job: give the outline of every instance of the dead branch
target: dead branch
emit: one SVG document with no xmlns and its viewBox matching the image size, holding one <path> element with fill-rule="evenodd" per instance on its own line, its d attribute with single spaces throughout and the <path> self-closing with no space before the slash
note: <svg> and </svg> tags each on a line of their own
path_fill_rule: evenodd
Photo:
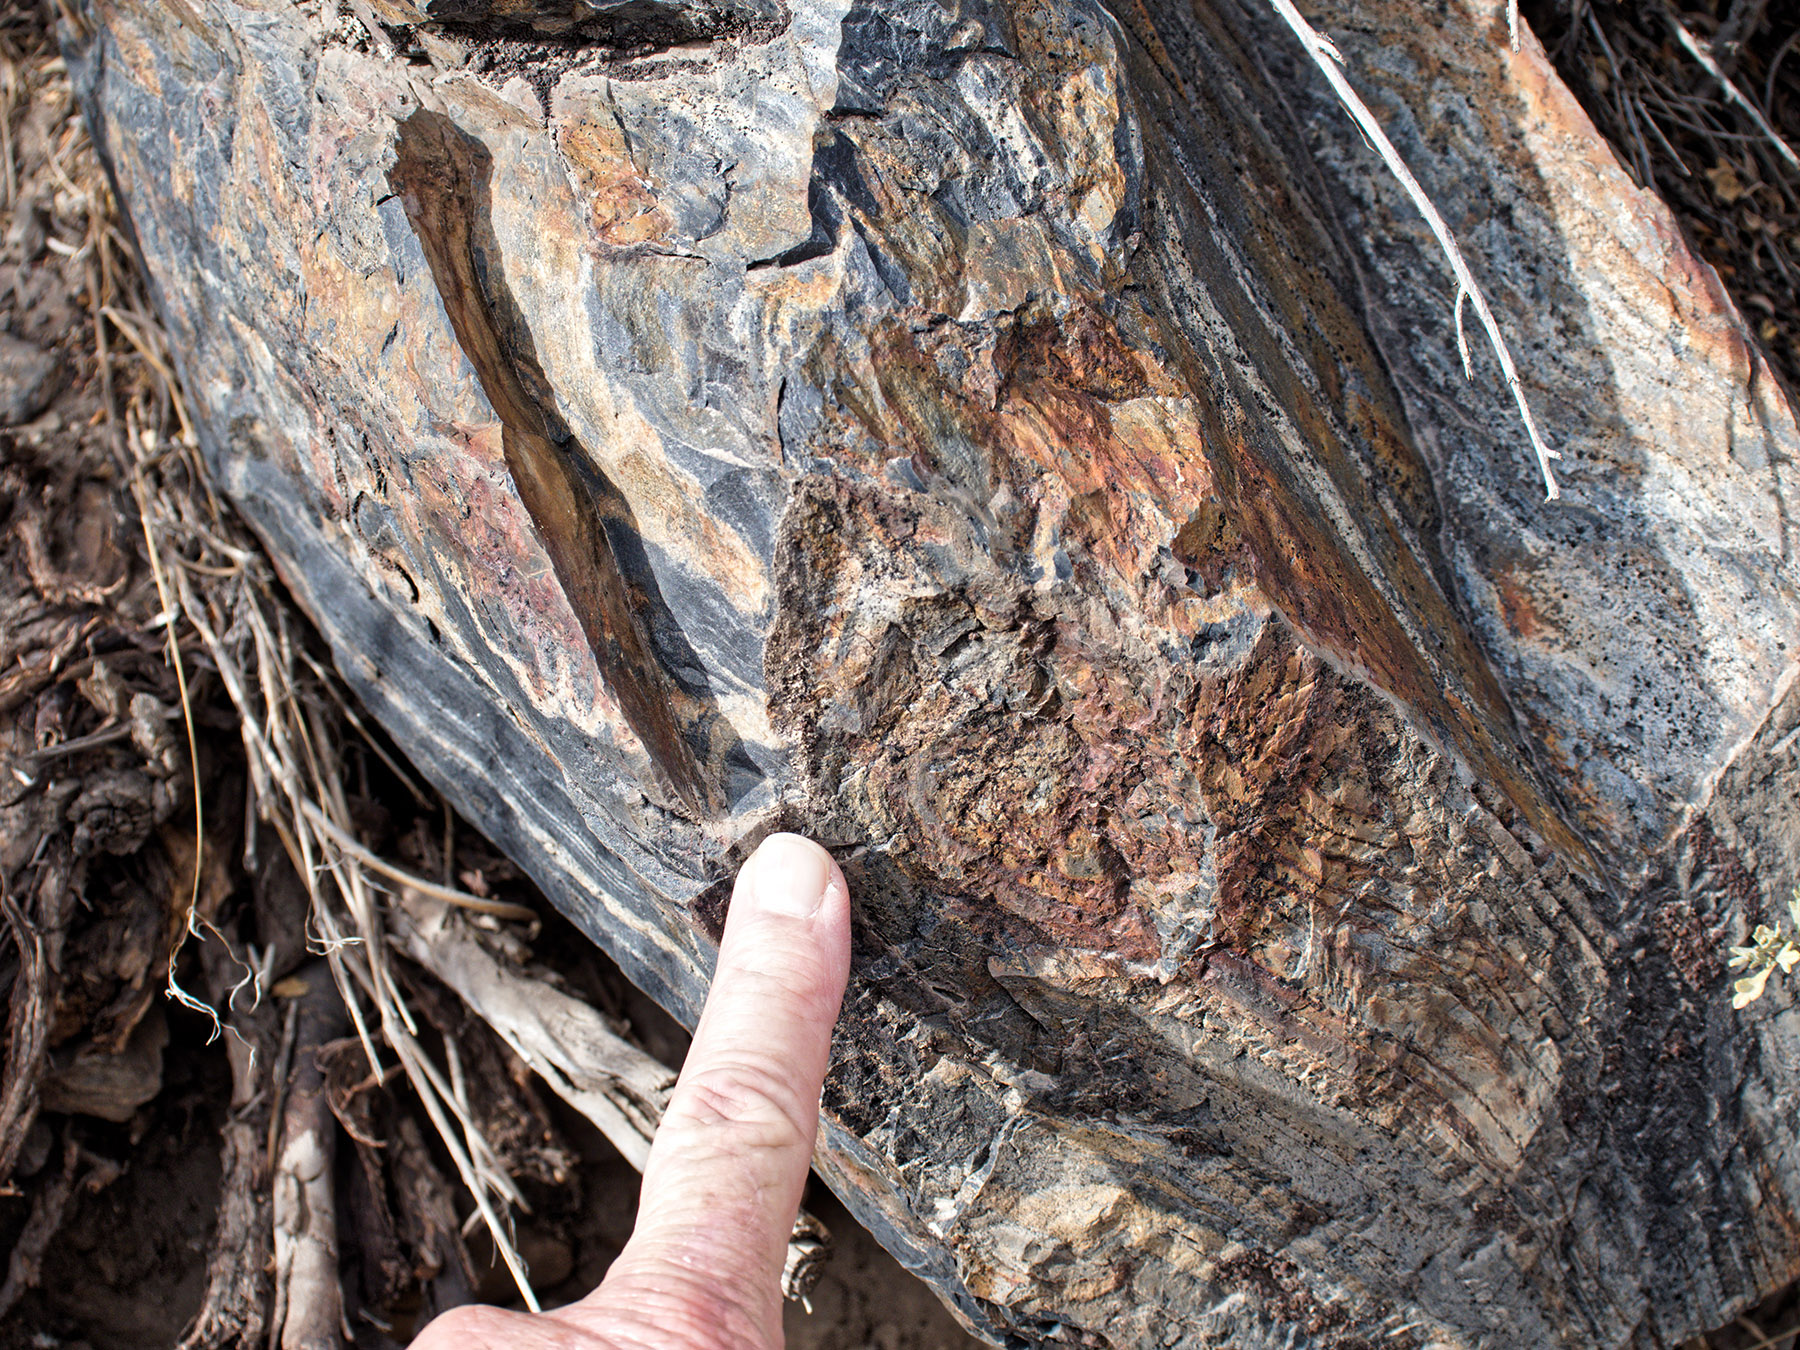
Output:
<svg viewBox="0 0 1800 1350">
<path fill-rule="evenodd" d="M 1745 39 L 1763 26 L 1768 8 L 1768 0 L 1732 0 L 1726 16 L 1715 34 L 1712 45 L 1721 58 L 1721 65 L 1728 70 L 1735 65 L 1741 45 Z"/>
<path fill-rule="evenodd" d="M 399 1119 L 391 1163 L 401 1219 L 408 1230 L 408 1242 L 419 1255 L 422 1304 L 418 1321 L 420 1326 L 438 1313 L 472 1301 L 476 1276 L 461 1238 L 450 1187 L 434 1163 L 417 1123 L 407 1115 Z"/>
<path fill-rule="evenodd" d="M 196 633 L 238 715 L 258 814 L 269 822 L 307 891 L 314 936 L 326 954 L 351 1022 L 372 1066 L 380 1063 L 376 1034 L 390 1046 L 469 1190 L 528 1307 L 538 1307 L 521 1259 L 510 1238 L 505 1208 L 522 1200 L 440 1070 L 417 1042 L 414 1021 L 389 972 L 375 877 L 407 883 L 411 875 L 381 861 L 355 839 L 337 751 L 338 727 L 327 723 L 301 683 L 303 664 L 324 682 L 325 674 L 299 653 L 288 612 L 271 594 L 267 566 L 208 497 L 205 504 L 175 481 L 174 467 L 185 465 L 187 483 L 206 479 L 184 444 L 158 451 L 156 437 L 145 435 L 128 411 L 127 445 L 139 456 L 132 479 L 144 518 L 146 543 L 165 609 L 180 615 Z M 167 984 L 170 994 L 205 1014 L 213 1011 L 175 984 L 173 962 Z M 487 908 L 477 896 L 462 899 Z"/>
<path fill-rule="evenodd" d="M 1666 17 L 1681 44 L 1720 86 L 1727 100 L 1742 111 L 1783 158 L 1796 169 L 1800 171 L 1800 157 L 1768 120 L 1752 100 L 1742 93 L 1713 56 L 1671 11 Z"/>
<path fill-rule="evenodd" d="M 257 1115 L 234 1116 L 223 1129 L 221 1200 L 215 1237 L 208 1257 L 207 1288 L 200 1312 L 178 1350 L 218 1350 L 242 1344 L 260 1344 L 265 1337 L 270 1281 L 263 1259 L 271 1243 L 271 1216 L 267 1188 L 267 1150 Z M 234 1098 L 243 1079 L 234 1053 Z"/>
<path fill-rule="evenodd" d="M 86 578 L 61 572 L 51 562 L 42 524 L 35 516 L 25 516 L 17 527 L 24 550 L 28 573 L 34 586 L 45 599 L 59 605 L 105 605 L 119 594 L 131 579 L 128 565 L 116 579 L 104 585 Z"/>
<path fill-rule="evenodd" d="M 61 951 L 73 903 L 72 866 L 62 841 L 55 842 L 37 872 L 28 902 L 30 913 L 11 895 L 0 893 L 0 905 L 19 953 L 19 969 L 13 985 L 8 1022 L 4 1088 L 0 1090 L 0 1184 L 9 1179 L 38 1106 L 38 1094 L 55 1002 Z"/>
<path fill-rule="evenodd" d="M 271 1152 L 267 1138 L 274 1115 L 274 1083 L 281 1068 L 277 1052 L 282 1016 L 272 1001 L 230 1012 L 225 1045 L 232 1072 L 231 1113 L 222 1132 L 220 1208 L 207 1267 L 207 1287 L 201 1309 L 177 1350 L 218 1350 L 266 1342 L 272 1284 L 268 1263 L 273 1241 L 270 1189 Z M 215 1003 L 229 1006 L 236 970 L 220 942 L 203 945 L 209 995 Z"/>
<path fill-rule="evenodd" d="M 348 1014 L 327 963 L 318 961 L 304 971 L 306 991 L 300 998 L 294 1067 L 283 1109 L 281 1147 L 274 1179 L 275 1313 L 273 1321 L 280 1350 L 337 1350 L 343 1343 L 343 1299 L 339 1281 L 334 1170 L 336 1126 L 316 1052 L 348 1029 Z"/>
</svg>

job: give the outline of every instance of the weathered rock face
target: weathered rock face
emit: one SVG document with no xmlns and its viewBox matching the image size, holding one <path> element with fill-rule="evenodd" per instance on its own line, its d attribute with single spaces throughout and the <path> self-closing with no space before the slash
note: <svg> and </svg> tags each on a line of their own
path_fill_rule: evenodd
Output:
<svg viewBox="0 0 1800 1350">
<path fill-rule="evenodd" d="M 1462 382 L 1444 273 L 1404 203 L 1255 4 L 794 0 L 787 6 L 379 3 L 381 34 L 284 0 L 96 0 L 71 50 L 180 354 L 210 463 L 331 641 L 346 677 L 404 746 L 642 985 L 686 1019 L 698 1010 L 731 860 L 777 823 L 837 846 L 857 897 L 859 952 L 827 1103 L 822 1167 L 851 1204 L 978 1329 L 1006 1344 L 1672 1345 L 1800 1269 L 1794 1095 L 1800 1036 L 1784 991 L 1741 1017 L 1729 1011 L 1718 954 L 1800 881 L 1792 643 L 1800 626 L 1782 475 L 1800 447 L 1792 413 L 1715 283 L 1611 160 L 1533 45 L 1510 54 L 1498 5 L 1394 0 L 1315 12 L 1486 272 L 1538 414 L 1563 452 L 1564 501 L 1546 504 L 1492 368 Z"/>
</svg>

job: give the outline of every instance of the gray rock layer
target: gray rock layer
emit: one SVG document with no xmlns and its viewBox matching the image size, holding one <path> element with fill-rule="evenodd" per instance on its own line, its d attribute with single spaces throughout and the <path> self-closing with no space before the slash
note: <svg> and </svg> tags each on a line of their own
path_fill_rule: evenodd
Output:
<svg viewBox="0 0 1800 1350">
<path fill-rule="evenodd" d="M 1793 643 L 1800 629 L 1785 487 L 1800 432 L 1732 307 L 1656 201 L 1634 191 L 1531 41 L 1511 54 L 1498 3 L 1340 0 L 1310 9 L 1477 261 L 1560 462 L 1566 498 L 1548 504 L 1491 358 L 1461 375 L 1447 273 L 1419 223 L 1284 31 L 1255 3 L 934 0 L 614 5 L 372 0 L 367 23 L 297 0 L 94 0 L 68 46 L 179 355 L 209 464 L 265 541 L 357 692 L 418 763 L 653 995 L 690 1022 L 703 996 L 731 866 L 764 831 L 785 825 L 834 845 L 856 892 L 857 962 L 826 1095 L 821 1168 L 850 1205 L 977 1330 L 1003 1345 L 1672 1346 L 1797 1272 L 1796 1018 L 1786 989 L 1734 1015 L 1720 956 L 1800 881 Z"/>
</svg>

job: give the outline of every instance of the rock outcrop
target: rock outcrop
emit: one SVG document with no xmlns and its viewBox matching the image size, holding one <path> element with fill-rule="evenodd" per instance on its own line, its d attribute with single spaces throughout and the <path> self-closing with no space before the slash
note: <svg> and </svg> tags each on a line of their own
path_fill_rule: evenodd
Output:
<svg viewBox="0 0 1800 1350">
<path fill-rule="evenodd" d="M 836 847 L 855 892 L 859 947 L 826 1107 L 821 1169 L 852 1207 L 976 1329 L 1007 1345 L 1674 1345 L 1799 1271 L 1798 1029 L 1786 990 L 1734 1014 L 1720 956 L 1800 881 L 1800 702 L 1790 695 L 1800 614 L 1786 503 L 1800 431 L 1730 303 L 1657 202 L 1634 189 L 1530 40 L 1509 51 L 1501 3 L 1333 0 L 1310 8 L 1476 261 L 1560 463 L 1565 498 L 1549 503 L 1491 360 L 1462 377 L 1446 271 L 1408 207 L 1282 29 L 1253 0 L 706 0 L 372 0 L 360 9 L 300 0 L 92 0 L 67 45 L 176 347 L 208 462 L 325 635 L 347 680 L 415 761 L 654 996 L 689 1021 L 699 1009 L 732 861 L 769 828 L 800 828 Z"/>
</svg>

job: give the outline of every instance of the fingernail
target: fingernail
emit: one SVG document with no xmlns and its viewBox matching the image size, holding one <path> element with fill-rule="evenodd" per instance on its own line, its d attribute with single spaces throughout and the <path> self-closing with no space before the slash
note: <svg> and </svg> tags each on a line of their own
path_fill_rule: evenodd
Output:
<svg viewBox="0 0 1800 1350">
<path fill-rule="evenodd" d="M 763 912 L 796 918 L 810 918 L 818 911 L 831 878 L 831 859 L 823 848 L 798 835 L 778 832 L 764 840 L 745 864 L 741 881 L 754 907 Z"/>
</svg>

